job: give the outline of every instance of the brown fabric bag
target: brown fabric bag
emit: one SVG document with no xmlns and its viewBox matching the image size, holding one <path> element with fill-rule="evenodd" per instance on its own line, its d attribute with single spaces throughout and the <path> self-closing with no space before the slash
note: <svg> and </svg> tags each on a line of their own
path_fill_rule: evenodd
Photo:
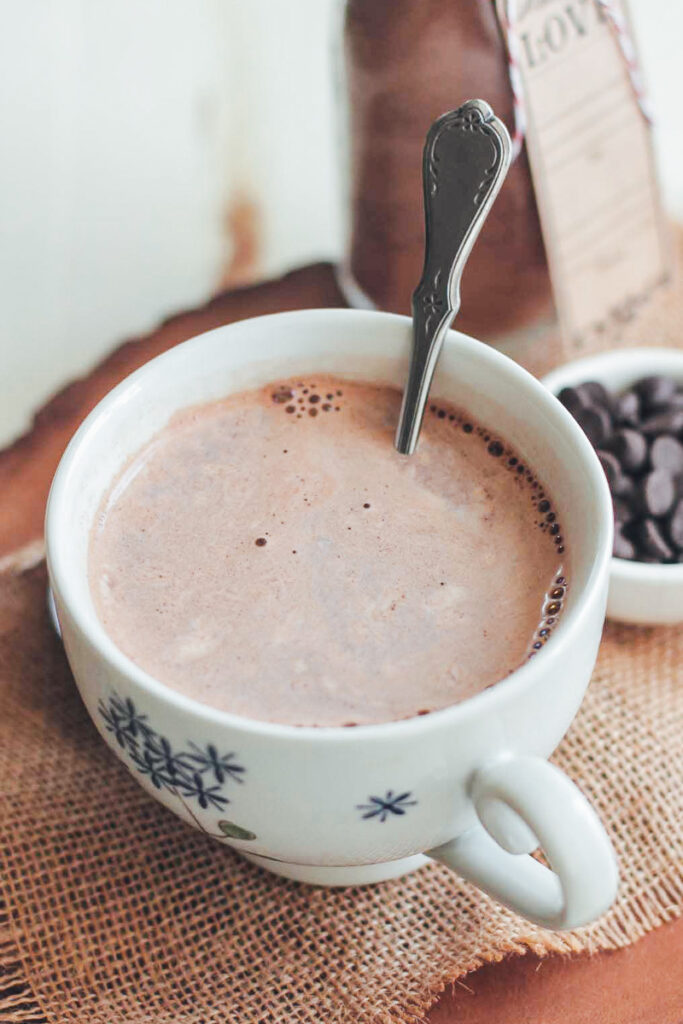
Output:
<svg viewBox="0 0 683 1024">
<path fill-rule="evenodd" d="M 440 115 L 474 97 L 486 99 L 512 132 L 514 121 L 507 55 L 493 0 L 470 0 L 466 3 L 439 0 L 348 0 L 346 7 L 346 70 L 349 99 L 352 233 L 348 262 L 354 279 L 380 309 L 409 314 L 411 295 L 421 276 L 424 253 L 424 216 L 422 198 L 422 150 L 429 125 Z M 470 256 L 465 273 L 458 328 L 486 341 L 512 336 L 522 328 L 550 322 L 553 316 L 552 296 L 534 190 L 525 149 L 512 166 Z"/>
</svg>

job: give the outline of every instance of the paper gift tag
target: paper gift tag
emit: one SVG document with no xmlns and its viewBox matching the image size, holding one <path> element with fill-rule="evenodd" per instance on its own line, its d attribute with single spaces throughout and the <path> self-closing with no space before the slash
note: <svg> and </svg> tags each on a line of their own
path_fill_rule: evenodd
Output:
<svg viewBox="0 0 683 1024">
<path fill-rule="evenodd" d="M 649 123 L 640 105 L 646 103 L 640 89 L 637 66 L 623 6 L 615 0 L 606 5 L 592 0 L 496 0 L 498 14 L 508 43 L 513 86 L 522 93 L 519 104 L 556 303 L 564 333 L 575 346 L 627 319 L 669 274 L 669 250 L 656 179 Z M 605 13 L 604 7 L 612 8 L 617 24 Z"/>
</svg>

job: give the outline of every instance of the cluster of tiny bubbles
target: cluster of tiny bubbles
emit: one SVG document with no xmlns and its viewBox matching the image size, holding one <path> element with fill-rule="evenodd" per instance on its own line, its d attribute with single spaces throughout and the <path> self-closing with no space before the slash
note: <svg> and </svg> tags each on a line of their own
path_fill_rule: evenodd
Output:
<svg viewBox="0 0 683 1024">
<path fill-rule="evenodd" d="M 318 389 L 314 381 L 300 381 L 293 384 L 289 382 L 275 385 L 271 392 L 271 400 L 275 406 L 282 406 L 285 413 L 297 419 L 302 419 L 306 413 L 311 418 L 317 417 L 319 412 L 325 413 L 341 411 L 341 401 L 343 397 L 343 390 L 339 388 L 330 389 L 322 388 Z M 262 549 L 268 544 L 267 535 L 255 538 L 254 545 Z M 290 450 L 285 448 L 281 451 L 286 455 Z M 362 506 L 366 509 L 370 508 L 370 504 L 366 503 Z M 293 549 L 291 554 L 296 555 L 298 550 Z"/>
<path fill-rule="evenodd" d="M 538 628 L 528 656 L 530 658 L 537 654 L 548 640 L 557 621 L 562 611 L 564 600 L 566 596 L 568 585 L 566 577 L 560 573 L 555 579 L 545 596 L 542 611 L 542 619 Z"/>
<path fill-rule="evenodd" d="M 565 549 L 560 524 L 543 487 L 517 455 L 512 448 L 496 437 L 490 429 L 477 425 L 462 413 L 436 404 L 430 404 L 430 413 L 437 420 L 448 421 L 476 440 L 481 440 L 486 446 L 488 454 L 499 461 L 505 470 L 512 474 L 519 486 L 528 485 L 530 492 L 530 500 L 537 516 L 533 523 L 551 538 L 559 555 L 564 553 Z M 318 390 L 315 382 L 299 381 L 294 385 L 288 383 L 276 386 L 271 393 L 273 403 L 283 406 L 285 413 L 300 419 L 307 413 L 311 417 L 317 417 L 319 410 L 325 413 L 340 411 L 343 390 L 338 388 L 327 391 L 323 388 Z M 543 617 L 535 636 L 529 656 L 534 656 L 546 643 L 561 612 L 567 588 L 567 581 L 565 575 L 558 575 L 544 600 Z M 255 542 L 257 546 L 266 546 L 266 538 L 258 537 Z M 369 508 L 369 502 L 362 507 Z"/>
<path fill-rule="evenodd" d="M 464 433 L 482 441 L 486 446 L 489 454 L 500 461 L 507 471 L 514 475 L 520 486 L 527 485 L 530 492 L 530 500 L 538 516 L 534 523 L 552 539 L 558 554 L 564 554 L 564 540 L 556 514 L 542 486 L 530 470 L 519 458 L 513 449 L 501 440 L 494 437 L 493 431 L 472 422 L 462 413 L 433 404 L 429 406 L 431 414 L 437 419 L 442 420 L 446 419 L 462 429 Z"/>
<path fill-rule="evenodd" d="M 526 485 L 529 489 L 532 508 L 535 515 L 534 524 L 553 541 L 558 555 L 565 553 L 564 539 L 557 516 L 543 487 L 530 470 L 520 459 L 513 449 L 495 436 L 487 427 L 478 426 L 461 413 L 442 407 L 437 404 L 430 404 L 430 413 L 438 420 L 448 420 L 475 440 L 480 440 L 486 445 L 488 454 L 500 461 L 501 465 L 513 475 L 520 486 Z M 565 575 L 558 575 L 544 600 L 543 618 L 533 642 L 529 657 L 534 656 L 546 643 L 561 612 L 567 586 Z"/>
<path fill-rule="evenodd" d="M 340 400 L 343 396 L 343 390 L 338 388 L 327 390 L 323 388 L 318 390 L 315 382 L 298 381 L 295 385 L 283 384 L 275 387 L 271 395 L 274 404 L 282 405 L 286 414 L 291 415 L 298 419 L 302 419 L 305 414 L 312 418 L 316 417 L 319 412 L 328 413 L 332 411 L 339 412 L 341 408 Z"/>
</svg>

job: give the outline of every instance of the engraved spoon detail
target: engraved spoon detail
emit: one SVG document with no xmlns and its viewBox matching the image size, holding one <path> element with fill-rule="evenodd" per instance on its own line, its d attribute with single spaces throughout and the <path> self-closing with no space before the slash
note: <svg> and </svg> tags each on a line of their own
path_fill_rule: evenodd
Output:
<svg viewBox="0 0 683 1024">
<path fill-rule="evenodd" d="M 445 335 L 460 307 L 460 283 L 463 270 L 477 236 L 503 182 L 511 161 L 511 142 L 507 129 L 484 100 L 474 99 L 440 117 L 429 129 L 423 153 L 423 183 L 426 229 L 425 258 L 422 276 L 412 298 L 413 322 L 413 349 L 395 440 L 395 447 L 401 454 L 412 454 L 416 447 L 433 375 Z"/>
</svg>

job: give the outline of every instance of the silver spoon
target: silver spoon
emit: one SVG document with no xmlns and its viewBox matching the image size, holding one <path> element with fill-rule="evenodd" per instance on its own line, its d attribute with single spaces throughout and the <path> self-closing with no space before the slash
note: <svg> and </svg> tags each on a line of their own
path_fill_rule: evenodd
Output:
<svg viewBox="0 0 683 1024">
<path fill-rule="evenodd" d="M 460 307 L 460 282 L 463 270 L 477 236 L 503 182 L 510 164 L 512 147 L 508 131 L 484 100 L 474 99 L 440 117 L 429 129 L 423 153 L 423 182 L 426 228 L 425 261 L 421 280 L 413 295 L 413 351 L 395 439 L 395 447 L 402 454 L 412 454 L 416 448 L 433 375 L 445 335 Z"/>
</svg>

